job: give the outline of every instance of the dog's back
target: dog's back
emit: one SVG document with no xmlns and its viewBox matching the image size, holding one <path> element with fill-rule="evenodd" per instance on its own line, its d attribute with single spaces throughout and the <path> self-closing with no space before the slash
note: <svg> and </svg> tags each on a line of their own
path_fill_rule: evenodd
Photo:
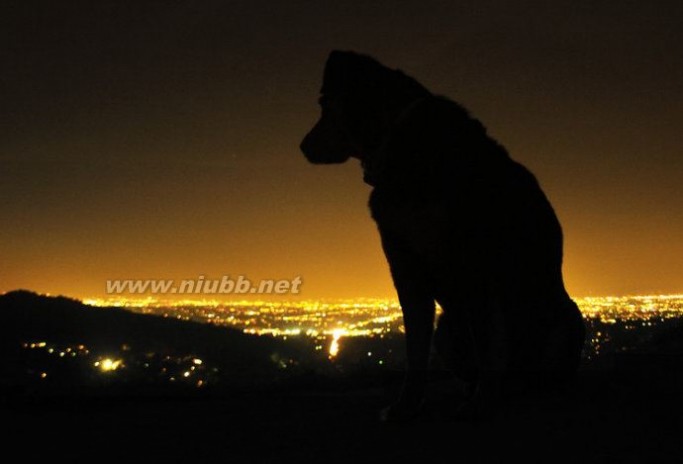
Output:
<svg viewBox="0 0 683 464">
<path fill-rule="evenodd" d="M 401 116 L 383 148 L 382 161 L 373 175 L 376 185 L 370 199 L 370 208 L 380 230 L 420 256 L 435 281 L 435 292 L 445 311 L 463 307 L 471 311 L 484 311 L 486 306 L 476 300 L 493 291 L 500 302 L 511 362 L 518 367 L 530 368 L 535 365 L 559 364 L 570 371 L 578 364 L 583 338 L 583 326 L 578 309 L 565 292 L 562 276 L 562 231 L 554 210 L 532 173 L 511 158 L 503 147 L 488 135 L 484 126 L 459 105 L 443 97 L 425 97 Z M 574 339 L 568 352 L 559 356 L 572 359 L 548 360 L 546 351 L 566 337 Z M 490 321 L 471 315 L 470 321 Z"/>
</svg>

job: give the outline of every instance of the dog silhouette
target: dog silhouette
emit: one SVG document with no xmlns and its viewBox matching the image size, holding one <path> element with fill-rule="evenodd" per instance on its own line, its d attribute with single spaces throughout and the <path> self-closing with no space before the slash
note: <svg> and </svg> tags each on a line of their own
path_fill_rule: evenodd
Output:
<svg viewBox="0 0 683 464">
<path fill-rule="evenodd" d="M 310 163 L 334 165 L 355 157 L 361 161 L 365 182 L 374 187 L 368 204 L 377 226 L 403 313 L 407 360 L 406 376 L 399 399 L 382 413 L 386 420 L 411 418 L 418 414 L 423 400 L 432 343 L 443 360 L 461 379 L 471 384 L 473 393 L 465 404 L 478 410 L 494 402 L 507 374 L 533 375 L 541 373 L 560 379 L 571 378 L 579 366 L 585 333 L 581 312 L 565 290 L 562 274 L 563 236 L 556 214 L 532 173 L 510 157 L 505 148 L 487 134 L 485 127 L 458 103 L 434 94 L 401 71 L 387 68 L 371 57 L 350 51 L 332 51 L 326 61 L 320 98 L 321 117 L 299 146 Z M 444 309 L 435 332 L 435 301 Z"/>
</svg>

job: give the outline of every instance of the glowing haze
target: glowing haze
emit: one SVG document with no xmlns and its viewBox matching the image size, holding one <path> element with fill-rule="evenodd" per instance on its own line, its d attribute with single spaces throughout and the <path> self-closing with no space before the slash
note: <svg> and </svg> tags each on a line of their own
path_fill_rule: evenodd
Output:
<svg viewBox="0 0 683 464">
<path fill-rule="evenodd" d="M 17 7 L 1 6 L 0 149 L 0 291 L 23 288 L 78 297 L 102 297 L 107 279 L 186 279 L 244 275 L 254 280 L 303 278 L 299 298 L 392 297 L 394 292 L 366 204 L 369 191 L 355 162 L 341 167 L 309 166 L 298 151 L 299 141 L 318 116 L 316 101 L 325 58 L 331 49 L 350 49 L 371 54 L 389 66 L 401 68 L 435 92 L 452 97 L 467 106 L 509 150 L 512 156 L 533 169 L 554 205 L 565 229 L 565 276 L 570 291 L 574 296 L 683 292 L 683 139 L 683 4 L 679 2 L 490 2 L 271 2 L 252 0 L 225 2 L 143 2 L 125 6 L 110 0 L 77 7 L 59 2 L 23 2 Z"/>
</svg>

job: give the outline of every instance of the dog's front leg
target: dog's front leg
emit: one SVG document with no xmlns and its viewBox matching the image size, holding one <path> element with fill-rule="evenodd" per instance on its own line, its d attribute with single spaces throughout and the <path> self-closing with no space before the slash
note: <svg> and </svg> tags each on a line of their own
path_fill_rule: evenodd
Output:
<svg viewBox="0 0 683 464">
<path fill-rule="evenodd" d="M 407 369 L 401 393 L 397 402 L 383 411 L 382 418 L 386 420 L 405 420 L 413 418 L 420 412 L 427 383 L 427 376 L 432 336 L 434 327 L 435 303 L 428 272 L 416 256 L 397 242 L 382 234 L 382 242 L 402 309 L 405 332 L 407 363 Z"/>
</svg>

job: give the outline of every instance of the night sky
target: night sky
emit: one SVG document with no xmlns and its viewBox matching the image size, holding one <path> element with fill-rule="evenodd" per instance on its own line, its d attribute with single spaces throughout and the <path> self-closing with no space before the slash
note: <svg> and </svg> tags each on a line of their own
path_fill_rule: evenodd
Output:
<svg viewBox="0 0 683 464">
<path fill-rule="evenodd" d="M 505 147 L 536 174 L 559 215 L 565 231 L 565 279 L 573 296 L 683 292 L 683 1 L 450 1 L 446 2 L 204 1 L 95 1 L 8 1 L 0 7 L 0 291 L 23 288 L 78 297 L 103 296 L 107 278 L 189 278 L 244 274 L 251 279 L 303 277 L 301 298 L 382 297 L 394 295 L 378 236 L 366 206 L 369 191 L 356 160 L 342 166 L 309 166 L 297 147 L 318 116 L 317 98 L 325 60 L 331 49 L 356 50 L 412 75 L 435 93 L 446 95 L 465 105 Z"/>
</svg>

